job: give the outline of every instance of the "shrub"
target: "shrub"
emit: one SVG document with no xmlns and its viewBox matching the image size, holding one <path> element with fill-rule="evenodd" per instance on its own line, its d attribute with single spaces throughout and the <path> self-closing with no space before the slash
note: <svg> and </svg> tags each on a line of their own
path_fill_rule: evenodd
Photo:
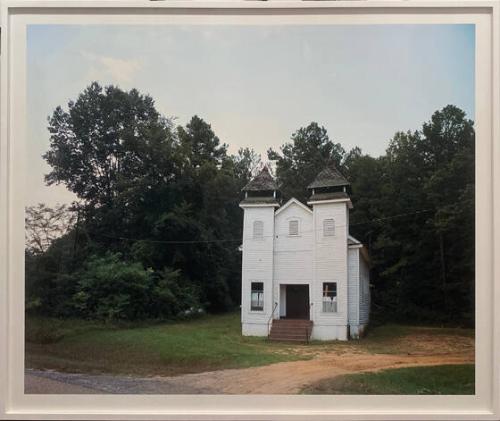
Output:
<svg viewBox="0 0 500 421">
<path fill-rule="evenodd" d="M 195 289 L 181 276 L 180 272 L 169 269 L 155 272 L 151 269 L 145 269 L 139 262 L 128 262 L 121 260 L 120 254 L 107 253 L 104 257 L 92 257 L 85 265 L 84 270 L 78 274 L 77 292 L 72 296 L 72 304 L 74 311 L 82 317 L 109 321 L 120 320 L 135 320 L 159 318 L 163 319 L 182 317 L 186 315 L 186 309 L 193 313 L 197 313 L 200 306 Z"/>
</svg>

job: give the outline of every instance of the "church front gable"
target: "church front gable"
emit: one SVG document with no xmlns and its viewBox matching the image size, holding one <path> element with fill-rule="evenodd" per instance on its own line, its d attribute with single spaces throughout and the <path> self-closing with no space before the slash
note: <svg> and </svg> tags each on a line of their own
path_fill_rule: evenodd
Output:
<svg viewBox="0 0 500 421">
<path fill-rule="evenodd" d="M 292 202 L 277 210 L 275 217 L 274 262 L 274 278 L 275 282 L 310 282 L 312 278 L 313 240 L 312 212 L 303 204 Z"/>
</svg>

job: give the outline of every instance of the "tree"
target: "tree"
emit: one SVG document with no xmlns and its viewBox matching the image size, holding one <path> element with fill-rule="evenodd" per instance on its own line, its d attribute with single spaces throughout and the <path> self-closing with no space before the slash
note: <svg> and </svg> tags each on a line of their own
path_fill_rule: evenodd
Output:
<svg viewBox="0 0 500 421">
<path fill-rule="evenodd" d="M 260 155 L 256 153 L 253 149 L 249 148 L 240 148 L 237 154 L 234 158 L 235 175 L 242 185 L 243 186 L 247 184 L 257 173 L 262 163 Z"/>
<path fill-rule="evenodd" d="M 185 155 L 188 159 L 187 163 L 194 168 L 198 168 L 203 164 L 208 162 L 218 164 L 225 158 L 227 150 L 227 144 L 220 145 L 220 141 L 213 131 L 210 125 L 203 120 L 195 114 L 185 128 L 181 126 L 178 127 L 178 135 Z"/>
<path fill-rule="evenodd" d="M 112 86 L 102 87 L 94 82 L 68 105 L 67 112 L 57 106 L 49 120 L 50 147 L 44 157 L 52 169 L 46 177 L 47 184 L 63 183 L 81 199 L 72 212 L 63 207 L 51 209 L 43 205 L 27 209 L 28 246 L 26 256 L 27 309 L 54 316 L 124 319 L 177 317 L 201 306 L 213 312 L 234 309 L 240 298 L 241 255 L 238 249 L 242 233 L 241 190 L 260 166 L 260 158 L 252 149 L 240 149 L 236 155 L 230 155 L 210 124 L 196 115 L 186 125 L 176 127 L 156 110 L 152 98 L 133 90 L 126 92 Z M 385 154 L 377 158 L 370 157 L 356 147 L 347 152 L 330 138 L 325 128 L 314 122 L 297 130 L 278 152 L 269 149 L 268 158 L 276 163 L 276 173 L 284 198 L 294 197 L 307 202 L 307 186 L 326 165 L 336 164 L 352 184 L 350 193 L 354 206 L 350 219 L 350 231 L 370 249 L 373 304 L 378 318 L 390 314 L 392 319 L 472 323 L 474 295 L 474 127 L 463 111 L 452 105 L 438 111 L 416 132 L 397 132 L 390 141 Z M 73 220 L 77 210 L 78 224 Z"/>
<path fill-rule="evenodd" d="M 340 166 L 345 155 L 345 151 L 339 143 L 334 143 L 329 137 L 326 129 L 314 122 L 305 127 L 301 128 L 292 134 L 291 141 L 284 144 L 281 148 L 281 154 L 273 150 L 272 148 L 268 150 L 268 159 L 272 161 L 276 161 L 276 174 L 281 184 L 280 189 L 285 200 L 294 197 L 304 202 L 308 200 L 306 186 L 313 181 L 319 170 L 324 168 L 331 163 Z"/>
<path fill-rule="evenodd" d="M 26 247 L 28 252 L 34 254 L 42 254 L 46 252 L 55 239 L 59 238 L 68 233 L 73 226 L 76 220 L 76 214 L 65 204 L 55 206 L 54 208 L 49 207 L 44 204 L 40 203 L 35 206 L 28 206 L 25 211 L 26 213 L 25 219 Z"/>
<path fill-rule="evenodd" d="M 397 132 L 390 141 L 385 154 L 377 158 L 364 155 L 358 147 L 346 153 L 341 146 L 332 142 L 324 129 L 315 123 L 294 133 L 291 141 L 282 147 L 282 155 L 270 150 L 267 157 L 276 160 L 278 180 L 286 198 L 293 196 L 306 201 L 306 187 L 326 162 L 335 162 L 351 183 L 350 195 L 354 206 L 350 216 L 350 232 L 367 246 L 370 252 L 373 305 L 376 317 L 407 321 L 447 321 L 473 323 L 474 284 L 474 123 L 467 119 L 463 111 L 451 105 L 437 111 L 417 131 Z"/>
<path fill-rule="evenodd" d="M 67 112 L 58 106 L 49 119 L 50 147 L 44 158 L 52 168 L 46 179 L 48 185 L 63 183 L 87 204 L 98 206 L 111 206 L 117 196 L 140 184 L 141 188 L 148 187 L 149 183 L 140 183 L 146 179 L 156 182 L 167 181 L 172 178 L 174 162 L 172 158 L 173 138 L 171 131 L 171 122 L 160 115 L 155 108 L 153 99 L 134 90 L 127 92 L 113 86 L 102 87 L 95 81 L 80 94 L 75 102 L 69 101 Z"/>
<path fill-rule="evenodd" d="M 425 123 L 419 132 L 398 132 L 391 141 L 385 157 L 380 160 L 381 171 L 374 184 L 382 200 L 371 202 L 381 215 L 401 215 L 396 218 L 367 225 L 368 232 L 374 232 L 371 251 L 374 262 L 374 295 L 382 310 L 406 319 L 443 320 L 462 320 L 469 323 L 473 320 L 474 270 L 474 135 L 473 122 L 465 118 L 465 113 L 456 107 L 448 106 L 434 113 L 430 121 Z"/>
<path fill-rule="evenodd" d="M 119 256 L 123 264 L 141 264 L 144 270 L 152 270 L 154 276 L 176 270 L 180 279 L 197 288 L 203 305 L 212 311 L 222 311 L 233 307 L 239 302 L 239 288 L 240 254 L 237 248 L 241 232 L 241 211 L 238 206 L 241 188 L 247 183 L 258 157 L 251 149 L 242 150 L 235 156 L 228 155 L 226 145 L 222 144 L 209 124 L 196 115 L 184 126 L 173 127 L 172 123 L 157 112 L 152 99 L 135 91 L 125 92 L 113 86 L 103 87 L 93 82 L 75 101 L 68 104 L 68 112 L 57 107 L 49 123 L 52 144 L 44 157 L 53 168 L 46 178 L 48 184 L 63 183 L 81 199 L 79 235 L 88 240 L 80 267 L 105 256 L 109 252 Z M 65 274 L 80 277 L 81 273 L 70 265 Z"/>
</svg>

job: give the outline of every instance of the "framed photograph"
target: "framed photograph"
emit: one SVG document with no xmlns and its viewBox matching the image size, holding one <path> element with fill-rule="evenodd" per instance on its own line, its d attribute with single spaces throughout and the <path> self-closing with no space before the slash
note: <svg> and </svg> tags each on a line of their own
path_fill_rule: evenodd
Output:
<svg viewBox="0 0 500 421">
<path fill-rule="evenodd" d="M 497 420 L 500 416 L 500 273 L 499 1 L 171 1 L 1 0 L 0 211 L 0 409 L 1 419 L 329 420 L 334 419 Z"/>
</svg>

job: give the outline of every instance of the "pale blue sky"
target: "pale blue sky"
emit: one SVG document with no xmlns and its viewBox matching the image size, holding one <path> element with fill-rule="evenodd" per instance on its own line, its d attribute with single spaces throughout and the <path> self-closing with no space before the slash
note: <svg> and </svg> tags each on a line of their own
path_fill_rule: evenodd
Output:
<svg viewBox="0 0 500 421">
<path fill-rule="evenodd" d="M 107 84 L 115 84 L 125 89 L 135 88 L 154 97 L 159 112 L 177 118 L 177 124 L 185 124 L 195 113 L 209 122 L 221 141 L 229 144 L 231 153 L 244 146 L 252 147 L 264 156 L 269 147 L 279 148 L 296 129 L 314 120 L 326 127 L 331 137 L 348 149 L 357 146 L 374 157 L 382 154 L 394 133 L 399 130 L 416 130 L 438 109 L 454 103 L 474 119 L 474 63 L 475 37 L 473 25 L 406 25 L 268 26 L 169 26 L 31 25 L 28 30 L 28 167 L 30 171 L 26 178 L 28 204 L 43 202 L 51 204 L 69 201 L 73 197 L 62 187 L 44 187 L 43 176 L 49 169 L 40 157 L 49 146 L 46 118 L 58 104 L 64 106 L 94 80 Z"/>
</svg>

